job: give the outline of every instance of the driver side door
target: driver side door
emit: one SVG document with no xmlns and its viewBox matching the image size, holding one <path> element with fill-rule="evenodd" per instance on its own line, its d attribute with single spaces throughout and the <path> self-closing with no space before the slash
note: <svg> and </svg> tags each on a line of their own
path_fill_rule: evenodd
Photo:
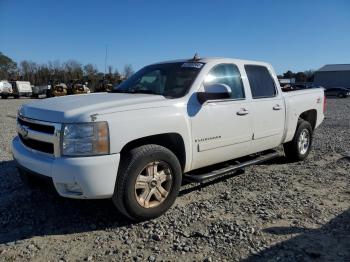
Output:
<svg viewBox="0 0 350 262">
<path fill-rule="evenodd" d="M 200 105 L 195 114 L 191 116 L 193 152 L 192 170 L 194 169 L 221 162 L 229 160 L 249 154 L 253 134 L 252 129 L 252 124 L 251 105 L 247 100 L 240 72 L 237 66 L 233 64 L 220 64 L 213 67 L 205 78 L 203 85 L 210 84 L 224 84 L 230 87 L 231 91 L 229 98 L 214 100 L 210 100 Z"/>
</svg>

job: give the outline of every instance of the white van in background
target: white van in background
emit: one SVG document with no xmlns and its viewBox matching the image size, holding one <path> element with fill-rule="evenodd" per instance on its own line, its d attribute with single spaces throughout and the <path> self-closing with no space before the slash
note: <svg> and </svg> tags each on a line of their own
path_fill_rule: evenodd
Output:
<svg viewBox="0 0 350 262">
<path fill-rule="evenodd" d="M 13 95 L 12 93 L 13 91 L 12 86 L 8 81 L 4 80 L 3 80 L 1 81 L 0 82 L 0 96 L 3 98 L 8 98 L 6 97 L 11 96 Z"/>
<path fill-rule="evenodd" d="M 13 94 L 15 98 L 17 98 L 21 96 L 25 96 L 28 97 L 32 96 L 32 89 L 31 85 L 29 81 L 12 81 L 11 84 L 12 84 Z"/>
</svg>

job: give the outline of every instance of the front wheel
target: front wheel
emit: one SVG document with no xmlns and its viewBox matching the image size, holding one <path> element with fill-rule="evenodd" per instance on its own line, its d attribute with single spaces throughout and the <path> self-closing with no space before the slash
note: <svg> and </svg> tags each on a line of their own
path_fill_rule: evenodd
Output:
<svg viewBox="0 0 350 262">
<path fill-rule="evenodd" d="M 112 199 L 115 205 L 120 212 L 126 216 L 134 220 L 146 220 L 158 217 L 167 211 L 171 207 L 175 200 L 180 189 L 182 176 L 181 167 L 177 158 L 169 149 L 158 145 L 151 144 L 138 147 L 133 149 L 124 156 L 121 161 L 121 165 L 118 173 L 115 187 L 115 191 Z"/>
<path fill-rule="evenodd" d="M 287 158 L 293 161 L 300 161 L 305 159 L 308 155 L 311 149 L 312 141 L 312 135 L 313 131 L 312 127 L 309 122 L 302 120 L 300 120 L 297 127 L 293 140 L 283 145 L 284 147 L 285 154 Z"/>
</svg>

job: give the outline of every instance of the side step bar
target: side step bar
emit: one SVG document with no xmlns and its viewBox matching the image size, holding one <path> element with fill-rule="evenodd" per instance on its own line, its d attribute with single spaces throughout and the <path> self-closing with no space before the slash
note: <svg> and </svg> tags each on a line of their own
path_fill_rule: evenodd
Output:
<svg viewBox="0 0 350 262">
<path fill-rule="evenodd" d="M 225 175 L 244 168 L 248 166 L 258 164 L 277 157 L 281 154 L 273 150 L 273 152 L 263 155 L 257 157 L 251 160 L 232 165 L 219 169 L 207 173 L 199 174 L 192 174 L 190 173 L 184 174 L 184 178 L 189 181 L 193 182 L 197 182 L 201 183 L 206 181 L 207 180 L 219 177 L 223 175 Z"/>
</svg>

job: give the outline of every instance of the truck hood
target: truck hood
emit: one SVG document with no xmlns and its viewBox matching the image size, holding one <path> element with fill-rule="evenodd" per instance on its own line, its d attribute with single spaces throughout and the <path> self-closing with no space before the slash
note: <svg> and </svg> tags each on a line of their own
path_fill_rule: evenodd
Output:
<svg viewBox="0 0 350 262">
<path fill-rule="evenodd" d="M 51 98 L 28 103 L 23 105 L 20 110 L 20 114 L 25 117 L 45 121 L 61 123 L 67 123 L 91 121 L 91 115 L 105 114 L 115 112 L 142 109 L 161 106 L 167 99 L 162 96 L 143 94 L 103 93 L 92 93 L 94 94 L 72 95 L 68 96 Z"/>
</svg>

